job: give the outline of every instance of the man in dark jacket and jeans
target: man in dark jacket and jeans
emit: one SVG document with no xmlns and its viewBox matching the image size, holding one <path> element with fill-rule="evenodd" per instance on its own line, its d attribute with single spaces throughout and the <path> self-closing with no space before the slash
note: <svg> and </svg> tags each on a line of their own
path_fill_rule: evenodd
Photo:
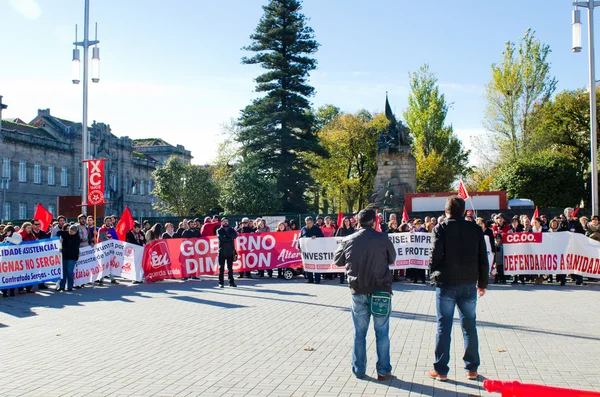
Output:
<svg viewBox="0 0 600 397">
<path fill-rule="evenodd" d="M 366 338 L 371 314 L 369 302 L 369 296 L 376 292 L 392 293 L 392 279 L 389 265 L 395 263 L 396 255 L 393 245 L 386 234 L 377 232 L 375 228 L 378 222 L 375 211 L 371 209 L 361 211 L 358 215 L 358 221 L 361 227 L 357 232 L 344 238 L 337 248 L 334 257 L 334 263 L 338 266 L 345 266 L 352 295 L 352 316 L 354 324 L 354 338 L 352 371 L 356 377 L 363 378 L 366 373 Z M 379 380 L 385 380 L 390 379 L 392 368 L 390 360 L 389 323 L 391 308 L 391 302 L 386 315 L 373 315 L 373 319 L 376 338 L 377 359 L 376 368 Z"/>
<path fill-rule="evenodd" d="M 457 195 L 447 198 L 445 211 L 447 219 L 434 228 L 430 261 L 430 273 L 433 281 L 436 285 L 437 328 L 434 369 L 429 372 L 430 377 L 442 381 L 446 381 L 449 368 L 451 336 L 455 307 L 458 306 L 461 324 L 465 341 L 465 352 L 463 357 L 467 379 L 477 380 L 477 371 L 480 364 L 476 323 L 476 312 L 477 296 L 482 297 L 486 290 L 489 278 L 489 267 L 483 231 L 476 223 L 464 221 L 465 201 Z"/>
<path fill-rule="evenodd" d="M 217 234 L 219 242 L 219 254 L 218 258 L 219 264 L 219 287 L 224 288 L 224 271 L 225 263 L 227 261 L 229 285 L 232 287 L 236 287 L 233 275 L 233 262 L 237 260 L 237 256 L 234 244 L 238 234 L 233 228 L 229 227 L 228 220 L 227 218 L 223 218 L 221 222 L 221 227 L 217 230 Z"/>
</svg>

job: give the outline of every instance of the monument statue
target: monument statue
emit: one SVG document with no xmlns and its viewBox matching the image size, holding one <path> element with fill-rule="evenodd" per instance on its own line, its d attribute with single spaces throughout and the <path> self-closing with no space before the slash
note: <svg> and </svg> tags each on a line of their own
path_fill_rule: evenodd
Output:
<svg viewBox="0 0 600 397">
<path fill-rule="evenodd" d="M 410 137 L 408 128 L 395 118 L 390 106 L 386 92 L 385 115 L 390 122 L 388 127 L 381 132 L 378 141 L 378 148 L 377 161 L 378 169 L 375 177 L 374 192 L 370 197 L 370 206 L 388 211 L 401 211 L 404 204 L 404 194 L 416 192 L 416 161 L 410 152 Z"/>
</svg>

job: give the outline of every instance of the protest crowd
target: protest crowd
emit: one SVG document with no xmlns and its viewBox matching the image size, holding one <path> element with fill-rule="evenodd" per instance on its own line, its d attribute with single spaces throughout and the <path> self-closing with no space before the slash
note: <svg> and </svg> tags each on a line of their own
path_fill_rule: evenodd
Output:
<svg viewBox="0 0 600 397">
<path fill-rule="evenodd" d="M 149 221 L 131 221 L 119 226 L 115 215 L 105 217 L 101 226 L 96 227 L 94 217 L 81 214 L 76 222 L 68 222 L 64 216 L 58 216 L 44 231 L 38 218 L 19 225 L 9 223 L 0 225 L 0 243 L 17 245 L 26 242 L 58 237 L 62 240 L 63 269 L 64 277 L 55 284 L 56 291 L 70 290 L 84 286 L 73 287 L 73 272 L 81 247 L 90 247 L 108 240 L 120 240 L 142 247 L 155 240 L 181 238 L 185 239 L 217 236 L 223 228 L 222 219 L 218 216 L 182 220 L 177 226 L 171 223 L 151 225 Z M 533 220 L 527 215 L 515 216 L 507 220 L 502 213 L 492 214 L 491 219 L 476 218 L 472 209 L 466 212 L 465 220 L 478 224 L 489 239 L 494 259 L 491 274 L 496 284 L 506 284 L 509 280 L 512 284 L 525 283 L 539 284 L 556 282 L 564 286 L 568 276 L 548 274 L 504 276 L 503 235 L 513 233 L 544 233 L 569 232 L 583 234 L 600 242 L 600 224 L 598 216 L 577 218 L 573 208 L 566 208 L 561 216 L 550 219 L 545 215 L 534 214 Z M 340 213 L 336 220 L 329 216 L 306 217 L 304 226 L 300 227 L 295 220 L 280 221 L 273 231 L 262 218 L 252 219 L 245 217 L 233 227 L 228 228 L 234 232 L 233 240 L 239 235 L 271 232 L 300 231 L 300 238 L 345 237 L 358 231 L 357 212 L 350 216 L 344 216 Z M 436 225 L 444 221 L 445 215 L 411 219 L 405 211 L 401 220 L 396 213 L 388 214 L 388 219 L 379 212 L 377 230 L 383 233 L 431 233 Z M 391 270 L 394 283 L 402 280 L 425 283 L 428 278 L 426 269 L 409 268 L 402 270 Z M 319 284 L 322 277 L 327 280 L 339 279 L 340 283 L 345 283 L 344 273 L 320 273 L 304 272 L 307 282 Z M 273 269 L 240 272 L 238 278 L 266 277 L 273 278 Z M 35 292 L 34 285 L 2 290 L 3 297 Z M 581 275 L 571 275 L 577 286 L 585 282 Z M 278 267 L 276 278 L 283 278 L 282 269 Z M 110 274 L 110 283 L 118 285 L 117 279 Z M 45 283 L 41 283 L 36 286 L 41 290 L 48 289 Z M 302 269 L 294 269 L 296 275 L 302 273 Z M 235 286 L 235 281 L 230 277 L 230 285 Z M 95 281 L 102 286 L 103 279 Z"/>
</svg>

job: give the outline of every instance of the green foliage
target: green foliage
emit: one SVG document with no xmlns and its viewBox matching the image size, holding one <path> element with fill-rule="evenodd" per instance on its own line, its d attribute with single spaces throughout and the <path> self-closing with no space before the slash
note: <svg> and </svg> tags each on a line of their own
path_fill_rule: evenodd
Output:
<svg viewBox="0 0 600 397">
<path fill-rule="evenodd" d="M 164 213 L 173 214 L 179 216 L 186 216 L 209 213 L 217 206 L 219 191 L 208 169 L 200 166 L 182 163 L 178 158 L 172 157 L 164 165 L 153 172 L 155 183 L 153 194 L 159 201 L 153 204 L 154 209 Z"/>
<path fill-rule="evenodd" d="M 277 184 L 275 180 L 270 178 L 259 171 L 259 167 L 253 166 L 246 163 L 241 163 L 236 165 L 235 169 L 225 183 L 221 192 L 220 203 L 226 213 L 245 214 L 269 214 L 278 212 L 282 210 L 281 195 L 277 189 Z"/>
<path fill-rule="evenodd" d="M 468 161 L 469 152 L 463 148 L 460 140 L 454 135 L 452 125 L 444 125 L 449 108 L 444 95 L 440 93 L 435 74 L 429 71 L 428 65 L 424 65 L 416 72 L 410 74 L 410 84 L 409 105 L 404 114 L 404 118 L 413 138 L 412 144 L 413 154 L 417 161 L 417 192 L 424 192 L 448 191 L 457 177 L 465 175 L 469 172 Z"/>
<path fill-rule="evenodd" d="M 417 180 L 417 192 L 442 192 L 450 190 L 449 181 L 455 180 L 451 169 L 445 165 L 443 156 L 439 154 L 435 151 L 431 151 L 428 155 L 417 158 L 417 170 L 416 174 Z"/>
<path fill-rule="evenodd" d="M 305 192 L 313 182 L 310 173 L 311 164 L 306 162 L 306 153 L 326 154 L 319 145 L 313 127 L 316 120 L 311 112 L 308 98 L 314 94 L 314 88 L 308 84 L 309 72 L 316 69 L 317 61 L 309 56 L 316 52 L 319 46 L 314 37 L 314 30 L 306 25 L 307 19 L 301 12 L 301 2 L 297 0 L 270 0 L 267 6 L 263 6 L 264 14 L 251 37 L 252 43 L 243 49 L 257 53 L 251 57 L 243 57 L 242 64 L 258 64 L 268 71 L 256 78 L 256 91 L 266 95 L 255 100 L 243 110 L 239 122 L 240 129 L 236 136 L 237 142 L 241 144 L 241 155 L 248 165 L 254 165 L 276 181 L 277 191 L 282 192 L 281 204 L 285 211 L 301 212 L 306 211 Z"/>
<path fill-rule="evenodd" d="M 390 125 L 384 114 L 371 115 L 367 110 L 362 110 L 354 114 L 339 114 L 332 119 L 318 132 L 319 142 L 330 155 L 326 157 L 315 155 L 309 155 L 309 161 L 317 165 L 313 170 L 313 175 L 318 185 L 323 189 L 320 193 L 335 204 L 333 209 L 349 211 L 366 205 L 368 197 L 372 190 L 375 175 L 377 171 L 376 157 L 377 153 L 377 140 L 381 132 Z M 323 209 L 328 206 L 324 202 Z"/>
<path fill-rule="evenodd" d="M 531 154 L 506 163 L 498 167 L 493 178 L 492 187 L 499 190 L 506 190 L 509 198 L 527 198 L 533 200 L 535 204 L 541 207 L 560 207 L 573 206 L 580 202 L 585 193 L 583 183 L 575 183 L 582 179 L 577 165 L 571 161 L 571 157 L 568 154 L 547 150 Z"/>
<path fill-rule="evenodd" d="M 497 145 L 501 151 L 502 157 L 518 158 L 525 151 L 535 125 L 532 121 L 532 114 L 536 107 L 543 106 L 551 97 L 556 88 L 557 81 L 550 73 L 550 64 L 547 59 L 551 51 L 549 46 L 540 42 L 535 36 L 535 31 L 527 30 L 518 47 L 510 41 L 506 43 L 506 48 L 502 55 L 501 61 L 497 64 L 492 64 L 492 78 L 486 87 L 485 95 L 487 102 L 485 121 L 486 128 L 494 134 Z"/>
</svg>

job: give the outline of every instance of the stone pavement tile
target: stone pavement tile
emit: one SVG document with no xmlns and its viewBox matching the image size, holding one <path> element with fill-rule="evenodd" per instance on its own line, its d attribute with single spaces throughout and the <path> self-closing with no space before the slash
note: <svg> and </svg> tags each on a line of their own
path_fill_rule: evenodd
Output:
<svg viewBox="0 0 600 397">
<path fill-rule="evenodd" d="M 92 396 L 175 396 L 179 397 L 220 395 L 321 396 L 491 395 L 482 390 L 482 382 L 469 382 L 464 378 L 462 335 L 457 318 L 453 328 L 450 377 L 457 383 L 443 384 L 430 380 L 427 374 L 432 365 L 436 325 L 434 291 L 429 286 L 394 283 L 393 312 L 390 321 L 391 357 L 395 378 L 385 384 L 374 381 L 358 381 L 351 374 L 352 326 L 349 309 L 350 297 L 347 287 L 332 284 L 308 285 L 299 278 L 290 282 L 276 279 L 239 280 L 239 289 L 218 290 L 213 276 L 204 281 L 155 283 L 130 286 L 125 282 L 118 286 L 85 289 L 71 295 L 50 293 L 1 300 L 0 305 L 0 338 L 3 342 L 0 359 L 12 366 L 0 368 L 0 396 L 20 395 L 38 397 L 65 395 Z M 600 391 L 600 336 L 600 307 L 588 304 L 600 294 L 600 286 L 555 288 L 551 286 L 492 286 L 478 305 L 478 315 L 481 361 L 480 373 L 490 379 L 508 379 Z M 372 329 L 367 340 L 368 374 L 373 377 L 376 355 Z M 39 357 L 41 353 L 47 360 L 23 360 L 22 357 Z M 313 347 L 316 351 L 306 352 L 304 347 Z"/>
</svg>

